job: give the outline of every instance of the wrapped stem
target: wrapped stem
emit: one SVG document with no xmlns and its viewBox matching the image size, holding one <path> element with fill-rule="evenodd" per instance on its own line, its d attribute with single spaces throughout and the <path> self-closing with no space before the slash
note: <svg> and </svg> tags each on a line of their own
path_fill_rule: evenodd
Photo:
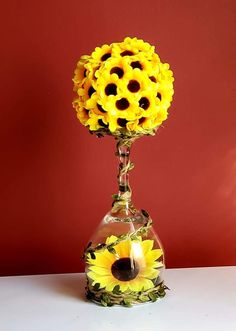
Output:
<svg viewBox="0 0 236 331">
<path fill-rule="evenodd" d="M 129 208 L 131 204 L 131 197 L 132 193 L 131 188 L 129 182 L 129 172 L 132 168 L 133 170 L 134 165 L 130 160 L 130 152 L 132 144 L 134 140 L 133 138 L 119 138 L 117 141 L 116 150 L 116 154 L 119 158 L 119 163 L 117 179 L 118 183 L 119 191 L 116 200 L 126 206 L 126 209 L 130 209 Z"/>
</svg>

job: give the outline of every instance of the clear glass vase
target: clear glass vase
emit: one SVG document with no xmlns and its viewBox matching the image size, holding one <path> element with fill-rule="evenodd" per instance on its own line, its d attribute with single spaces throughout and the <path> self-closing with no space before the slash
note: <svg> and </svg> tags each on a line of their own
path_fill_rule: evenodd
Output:
<svg viewBox="0 0 236 331">
<path fill-rule="evenodd" d="M 131 199 L 131 189 L 129 183 L 129 171 L 134 167 L 130 160 L 130 150 L 135 138 L 118 138 L 117 140 L 117 147 L 116 154 L 119 158 L 118 179 L 119 190 L 118 194 L 113 196 L 114 201 L 111 209 L 104 217 L 101 223 L 92 237 L 85 251 L 84 256 L 86 264 L 86 270 L 87 283 L 86 292 L 87 298 L 95 302 L 104 306 L 120 305 L 127 306 L 147 302 L 154 302 L 165 295 L 166 286 L 163 281 L 163 272 L 165 267 L 163 249 L 159 239 L 152 226 L 152 221 L 148 213 L 144 209 L 138 210 L 133 206 Z"/>
</svg>

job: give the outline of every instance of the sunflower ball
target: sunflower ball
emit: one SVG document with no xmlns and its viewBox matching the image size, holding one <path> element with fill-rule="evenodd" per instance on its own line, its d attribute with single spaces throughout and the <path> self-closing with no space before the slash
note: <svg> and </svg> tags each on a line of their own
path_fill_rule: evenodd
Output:
<svg viewBox="0 0 236 331">
<path fill-rule="evenodd" d="M 155 133 L 155 131 L 167 117 L 167 111 L 172 100 L 173 92 L 173 73 L 169 68 L 169 64 L 161 62 L 159 57 L 155 52 L 154 46 L 142 40 L 127 37 L 123 42 L 96 47 L 90 56 L 86 55 L 82 56 L 77 64 L 73 80 L 74 84 L 74 90 L 77 95 L 73 103 L 77 116 L 81 123 L 87 127 L 92 132 L 103 134 L 111 134 L 115 136 L 122 134 L 128 136 L 151 134 Z"/>
<path fill-rule="evenodd" d="M 164 283 L 163 272 L 165 268 L 163 248 L 152 226 L 152 220 L 147 211 L 143 209 L 135 209 L 131 199 L 131 188 L 129 182 L 129 172 L 134 166 L 130 159 L 130 152 L 132 144 L 137 138 L 146 135 L 154 135 L 157 129 L 167 117 L 167 111 L 172 100 L 173 92 L 173 74 L 167 63 L 162 63 L 153 46 L 142 40 L 127 37 L 123 42 L 97 47 L 91 55 L 83 55 L 77 64 L 73 79 L 76 96 L 73 102 L 79 121 L 93 133 L 100 137 L 107 135 L 113 135 L 116 141 L 116 154 L 119 159 L 119 163 L 117 180 L 119 189 L 118 194 L 114 194 L 111 210 L 105 215 L 86 248 L 83 255 L 86 265 L 86 274 L 87 280 L 86 295 L 89 300 L 106 307 L 115 305 L 130 306 L 147 302 L 154 302 L 165 296 L 167 287 Z"/>
</svg>

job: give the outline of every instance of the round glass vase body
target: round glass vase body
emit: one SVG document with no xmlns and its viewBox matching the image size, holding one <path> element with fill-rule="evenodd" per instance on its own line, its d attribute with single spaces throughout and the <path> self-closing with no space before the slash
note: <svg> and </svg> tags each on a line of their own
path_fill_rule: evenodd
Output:
<svg viewBox="0 0 236 331">
<path fill-rule="evenodd" d="M 152 221 L 146 210 L 137 210 L 133 205 L 131 201 L 131 191 L 128 178 L 129 171 L 134 167 L 129 158 L 132 139 L 118 139 L 117 146 L 117 154 L 119 157 L 119 170 L 118 177 L 119 193 L 113 196 L 114 199 L 112 208 L 110 212 L 106 214 L 101 223 L 92 237 L 85 251 L 86 273 L 87 281 L 86 294 L 88 299 L 104 306 L 120 305 L 127 306 L 131 306 L 135 304 L 147 302 L 153 302 L 165 295 L 166 286 L 163 281 L 163 271 L 165 267 L 163 249 L 159 239 L 152 226 Z"/>
</svg>

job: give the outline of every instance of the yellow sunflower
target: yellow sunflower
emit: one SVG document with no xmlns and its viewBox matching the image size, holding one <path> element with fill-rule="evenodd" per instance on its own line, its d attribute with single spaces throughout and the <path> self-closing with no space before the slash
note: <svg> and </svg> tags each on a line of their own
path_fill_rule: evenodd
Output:
<svg viewBox="0 0 236 331">
<path fill-rule="evenodd" d="M 121 92 L 122 88 L 123 81 L 118 78 L 120 77 L 116 74 L 114 74 L 110 75 L 106 70 L 97 80 L 97 91 L 100 98 L 106 102 L 107 97 L 111 95 L 115 95 L 114 96 Z"/>
<path fill-rule="evenodd" d="M 93 130 L 97 130 L 101 128 L 106 128 L 108 127 L 107 120 L 107 116 L 99 115 L 92 112 L 91 112 L 90 116 L 86 123 L 86 125 L 89 125 L 90 129 Z"/>
<path fill-rule="evenodd" d="M 136 292 L 147 290 L 153 288 L 155 285 L 155 281 L 159 275 L 160 271 L 159 269 L 163 267 L 163 263 L 157 260 L 162 257 L 163 253 L 161 249 L 153 249 L 154 240 L 144 240 L 140 237 L 136 240 L 132 240 L 130 239 L 124 240 L 113 246 L 114 248 L 114 252 L 110 252 L 106 249 L 100 252 L 98 251 L 95 252 L 95 259 L 87 258 L 88 268 L 87 276 L 91 279 L 92 285 L 99 284 L 99 288 L 105 288 L 105 291 L 112 292 L 115 286 L 119 286 L 120 291 L 123 292 L 127 291 Z M 113 235 L 107 238 L 106 243 L 108 245 L 115 242 L 118 238 Z"/>
<path fill-rule="evenodd" d="M 81 123 L 86 126 L 89 118 L 89 110 L 85 108 L 84 109 L 84 105 L 83 101 L 81 101 L 80 97 L 76 99 L 75 99 L 73 103 L 73 105 L 77 112 L 77 116 Z"/>
<path fill-rule="evenodd" d="M 119 43 L 114 43 L 113 46 L 113 52 L 115 55 L 126 56 L 130 56 L 140 53 L 138 52 L 143 52 L 148 58 L 151 57 L 154 52 L 154 47 L 140 39 L 134 38 L 126 37 L 123 42 Z"/>
<path fill-rule="evenodd" d="M 91 55 L 93 61 L 97 62 L 98 63 L 105 61 L 110 57 L 111 57 L 111 52 L 112 50 L 110 45 L 104 44 L 106 45 L 104 45 L 100 47 L 96 47 L 94 51 Z"/>
<path fill-rule="evenodd" d="M 96 75 L 97 79 L 99 76 L 100 75 L 108 77 L 110 77 L 106 75 L 116 75 L 121 79 L 124 75 L 125 72 L 129 70 L 130 67 L 126 57 L 122 57 L 118 56 L 119 57 L 112 57 L 108 58 L 105 62 L 103 62 L 101 66 L 101 70 L 97 70 Z"/>
<path fill-rule="evenodd" d="M 88 63 L 89 59 L 89 56 L 85 55 L 80 58 L 80 59 L 77 63 L 77 64 L 76 68 L 74 72 L 74 76 L 72 80 L 73 80 L 74 84 L 74 91 L 76 92 L 83 84 L 85 80 L 87 73 L 87 71 L 85 67 L 86 63 Z"/>
<path fill-rule="evenodd" d="M 91 79 L 86 78 L 84 82 L 83 87 L 79 88 L 77 92 L 78 94 L 84 102 L 85 104 L 87 100 L 92 97 L 92 96 L 96 91 L 96 84 L 95 82 L 90 80 Z"/>
</svg>

